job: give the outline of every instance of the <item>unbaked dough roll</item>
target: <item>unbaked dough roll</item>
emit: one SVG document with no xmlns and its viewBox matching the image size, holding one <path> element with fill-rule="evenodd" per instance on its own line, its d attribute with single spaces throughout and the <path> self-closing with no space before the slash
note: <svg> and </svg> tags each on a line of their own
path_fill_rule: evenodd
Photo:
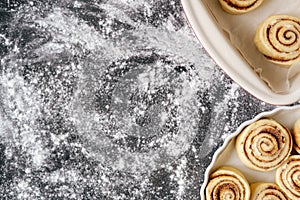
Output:
<svg viewBox="0 0 300 200">
<path fill-rule="evenodd" d="M 300 61 L 300 20 L 299 18 L 287 15 L 272 15 L 266 19 L 257 27 L 254 39 L 254 42 L 258 50 L 270 61 L 285 67 L 288 67 L 293 64 Z"/>
<path fill-rule="evenodd" d="M 286 193 L 289 198 L 293 200 L 300 199 L 300 155 L 293 155 L 288 158 L 288 159 L 284 164 L 277 169 L 276 174 L 276 182 L 282 190 Z"/>
<path fill-rule="evenodd" d="M 300 119 L 298 119 L 295 123 L 293 127 L 292 136 L 293 134 L 294 142 L 294 148 L 300 155 Z"/>
<path fill-rule="evenodd" d="M 242 162 L 247 166 L 252 169 L 259 171 L 269 171 L 275 169 L 287 159 L 292 149 L 292 137 L 288 129 L 276 121 L 271 119 L 261 119 L 247 126 L 238 136 L 236 140 L 236 149 L 239 157 Z"/>
<path fill-rule="evenodd" d="M 236 169 L 231 167 L 225 166 L 220 168 L 216 171 L 211 174 L 210 177 L 208 184 L 206 188 L 206 200 L 249 200 L 250 196 L 250 187 L 248 181 L 247 181 L 242 173 Z"/>
<path fill-rule="evenodd" d="M 285 193 L 277 184 L 273 183 L 262 182 L 258 182 L 250 185 L 251 191 L 251 196 L 250 200 L 289 200 L 288 196 Z"/>
<path fill-rule="evenodd" d="M 260 6 L 263 1 L 264 0 L 219 0 L 220 3 L 223 9 L 227 12 L 231 14 L 241 14 L 246 13 Z"/>
</svg>

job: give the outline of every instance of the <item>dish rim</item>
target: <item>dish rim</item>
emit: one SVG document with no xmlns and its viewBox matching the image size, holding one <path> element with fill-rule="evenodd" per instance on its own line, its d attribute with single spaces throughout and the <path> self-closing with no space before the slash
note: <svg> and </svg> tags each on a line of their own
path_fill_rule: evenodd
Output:
<svg viewBox="0 0 300 200">
<path fill-rule="evenodd" d="M 211 13 L 202 0 L 181 0 L 181 4 L 184 12 L 183 12 L 191 29 L 198 40 L 216 64 L 219 67 L 235 82 L 251 95 L 260 100 L 272 105 L 289 105 L 300 100 L 300 89 L 283 94 L 274 92 L 255 72 L 253 68 L 243 59 L 237 49 L 233 47 L 229 40 L 220 29 Z M 241 70 L 234 66 L 246 66 L 241 69 L 245 70 L 245 75 L 240 74 Z M 225 57 L 218 49 L 223 49 L 229 57 Z"/>
</svg>

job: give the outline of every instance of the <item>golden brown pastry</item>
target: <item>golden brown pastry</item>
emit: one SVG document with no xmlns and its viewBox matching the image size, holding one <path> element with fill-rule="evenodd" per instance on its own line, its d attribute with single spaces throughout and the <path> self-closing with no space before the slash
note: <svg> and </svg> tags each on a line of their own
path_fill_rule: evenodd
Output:
<svg viewBox="0 0 300 200">
<path fill-rule="evenodd" d="M 292 149 L 292 137 L 288 129 L 276 121 L 271 119 L 261 119 L 247 126 L 238 136 L 236 140 L 236 149 L 239 157 L 242 162 L 248 167 L 255 170 L 260 171 L 268 171 L 272 170 L 276 168 L 284 162 L 288 157 Z"/>
<path fill-rule="evenodd" d="M 289 198 L 293 200 L 296 200 L 300 199 L 300 155 L 293 155 L 289 157 L 287 161 L 283 163 L 283 165 L 278 168 L 276 172 L 276 182 L 282 190 L 286 193 Z"/>
<path fill-rule="evenodd" d="M 264 0 L 219 0 L 220 3 L 223 9 L 224 10 L 229 13 L 232 14 L 241 14 L 246 13 L 250 11 L 255 9 L 260 6 L 263 1 Z"/>
<path fill-rule="evenodd" d="M 298 119 L 295 123 L 293 127 L 292 136 L 293 134 L 294 142 L 294 148 L 300 155 L 300 119 Z"/>
<path fill-rule="evenodd" d="M 262 182 L 258 182 L 250 185 L 251 191 L 251 196 L 250 200 L 289 200 L 288 196 L 285 193 L 277 184 L 273 183 Z"/>
<path fill-rule="evenodd" d="M 208 184 L 206 188 L 206 200 L 229 200 L 227 199 L 234 200 L 249 200 L 250 196 L 250 187 L 248 181 L 247 181 L 242 173 L 236 169 L 231 167 L 225 166 L 220 168 L 211 174 L 210 177 Z"/>
<path fill-rule="evenodd" d="M 257 27 L 254 39 L 254 42 L 258 50 L 270 61 L 285 67 L 288 67 L 293 64 L 300 61 L 300 20 L 299 18 L 287 15 L 272 15 L 266 19 Z"/>
</svg>

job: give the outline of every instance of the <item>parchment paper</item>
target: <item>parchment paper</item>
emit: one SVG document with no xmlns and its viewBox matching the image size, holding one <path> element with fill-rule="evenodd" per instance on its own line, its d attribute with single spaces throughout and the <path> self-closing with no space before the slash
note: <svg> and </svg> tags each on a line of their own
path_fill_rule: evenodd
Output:
<svg viewBox="0 0 300 200">
<path fill-rule="evenodd" d="M 265 0 L 257 9 L 242 15 L 235 15 L 229 14 L 222 9 L 218 1 L 219 0 L 203 0 L 211 11 L 220 27 L 228 34 L 233 46 L 237 48 L 249 64 L 269 86 L 275 93 L 288 93 L 291 87 L 291 84 L 298 84 L 300 87 L 300 64 L 299 62 L 293 65 L 289 68 L 285 68 L 270 62 L 257 50 L 253 41 L 256 29 L 261 22 L 269 16 L 273 14 L 288 14 L 300 18 L 300 0 Z"/>
</svg>

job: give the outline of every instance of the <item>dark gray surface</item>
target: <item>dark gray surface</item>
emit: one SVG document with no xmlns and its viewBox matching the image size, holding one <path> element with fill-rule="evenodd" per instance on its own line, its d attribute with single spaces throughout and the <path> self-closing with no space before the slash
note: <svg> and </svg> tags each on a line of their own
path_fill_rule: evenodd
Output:
<svg viewBox="0 0 300 200">
<path fill-rule="evenodd" d="M 94 1 L 90 0 L 74 1 L 47 1 L 5 0 L 0 2 L 0 86 L 0 138 L 0 199 L 200 199 L 199 192 L 203 179 L 205 169 L 209 164 L 215 150 L 223 144 L 224 139 L 244 121 L 250 119 L 262 111 L 270 110 L 275 107 L 264 103 L 250 95 L 229 79 L 211 59 L 195 38 L 185 18 L 179 1 L 156 1 L 130 0 Z"/>
</svg>

